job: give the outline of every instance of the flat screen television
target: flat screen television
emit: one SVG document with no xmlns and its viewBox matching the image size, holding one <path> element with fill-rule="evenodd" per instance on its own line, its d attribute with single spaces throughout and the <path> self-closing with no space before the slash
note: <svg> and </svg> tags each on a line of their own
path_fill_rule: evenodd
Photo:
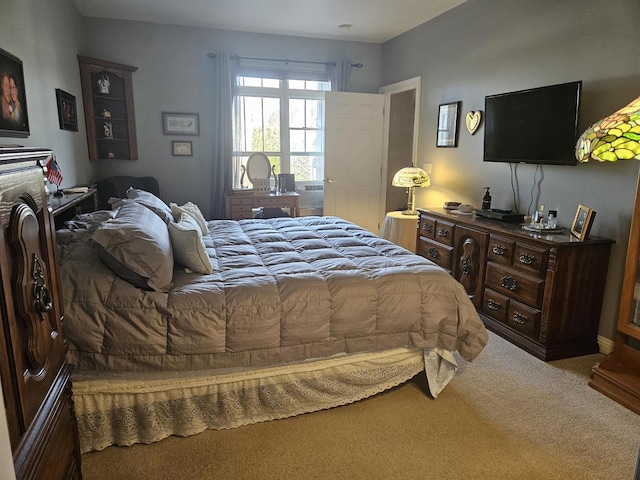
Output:
<svg viewBox="0 0 640 480">
<path fill-rule="evenodd" d="M 572 82 L 488 96 L 485 97 L 484 162 L 497 162 L 522 163 L 558 165 L 576 165 L 575 146 L 578 136 L 578 126 L 582 81 Z"/>
</svg>

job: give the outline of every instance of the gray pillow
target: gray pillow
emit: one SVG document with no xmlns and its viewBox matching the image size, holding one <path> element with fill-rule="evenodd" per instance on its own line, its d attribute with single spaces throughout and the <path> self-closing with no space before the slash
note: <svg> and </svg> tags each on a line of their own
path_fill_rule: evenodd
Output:
<svg viewBox="0 0 640 480">
<path fill-rule="evenodd" d="M 143 190 L 132 188 L 127 189 L 127 198 L 143 205 L 155 213 L 167 224 L 175 220 L 171 211 L 171 208 L 158 197 L 150 193 Z"/>
<path fill-rule="evenodd" d="M 146 288 L 166 293 L 172 286 L 174 259 L 167 225 L 154 213 L 149 209 L 135 202 L 130 202 L 123 205 L 118 211 L 115 218 L 104 222 L 94 233 L 92 238 L 102 249 L 100 255 L 103 260 L 117 275 L 139 287 Z"/>
</svg>

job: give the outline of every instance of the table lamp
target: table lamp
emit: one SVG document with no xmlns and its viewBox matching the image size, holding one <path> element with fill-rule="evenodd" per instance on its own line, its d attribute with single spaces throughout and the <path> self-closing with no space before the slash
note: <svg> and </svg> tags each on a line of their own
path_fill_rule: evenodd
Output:
<svg viewBox="0 0 640 480">
<path fill-rule="evenodd" d="M 414 215 L 418 212 L 414 209 L 415 197 L 415 187 L 426 187 L 430 186 L 430 179 L 426 171 L 420 168 L 411 166 L 413 167 L 405 167 L 396 172 L 392 181 L 392 186 L 400 187 L 408 189 L 408 198 L 407 209 L 401 213 L 408 215 Z"/>
</svg>

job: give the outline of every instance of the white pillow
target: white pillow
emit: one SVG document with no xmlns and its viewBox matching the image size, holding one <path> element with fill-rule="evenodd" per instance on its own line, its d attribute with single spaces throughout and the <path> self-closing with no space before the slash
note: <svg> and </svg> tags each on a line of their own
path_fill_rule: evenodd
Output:
<svg viewBox="0 0 640 480">
<path fill-rule="evenodd" d="M 188 202 L 183 205 L 179 206 L 175 203 L 170 203 L 171 212 L 177 220 L 180 216 L 180 213 L 185 212 L 189 214 L 197 223 L 200 228 L 202 235 L 206 235 L 210 233 L 208 227 L 207 223 L 201 211 L 197 205 L 191 202 Z"/>
<path fill-rule="evenodd" d="M 191 270 L 198 273 L 204 274 L 208 274 L 212 273 L 212 266 L 203 241 L 200 229 L 195 219 L 188 214 L 183 212 L 180 215 L 178 222 L 170 222 L 168 226 L 169 234 L 172 244 L 174 257 L 176 261 Z"/>
</svg>

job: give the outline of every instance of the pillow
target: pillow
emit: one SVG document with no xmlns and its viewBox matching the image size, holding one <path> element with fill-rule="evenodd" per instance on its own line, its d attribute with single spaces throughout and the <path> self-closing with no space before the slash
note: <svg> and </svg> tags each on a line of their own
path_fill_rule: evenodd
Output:
<svg viewBox="0 0 640 480">
<path fill-rule="evenodd" d="M 135 202 L 129 202 L 120 207 L 115 217 L 101 224 L 93 234 L 92 238 L 100 247 L 100 256 L 110 269 L 117 275 L 138 287 L 166 292 L 171 288 L 172 282 L 174 261 L 169 233 L 166 224 L 154 213 L 149 209 Z"/>
<path fill-rule="evenodd" d="M 170 222 L 175 220 L 169 207 L 169 206 L 156 196 L 146 191 L 131 187 L 127 191 L 127 198 L 143 205 L 151 210 L 155 213 L 167 224 Z"/>
<path fill-rule="evenodd" d="M 202 235 L 208 235 L 210 232 L 206 221 L 201 211 L 197 205 L 191 202 L 188 202 L 183 205 L 179 206 L 175 203 L 170 203 L 171 212 L 177 220 L 181 213 L 185 212 L 191 216 L 197 223 L 200 228 Z"/>
<path fill-rule="evenodd" d="M 212 273 L 212 266 L 204 244 L 199 226 L 195 219 L 188 214 L 183 212 L 180 215 L 178 222 L 173 222 L 169 223 L 168 228 L 175 260 L 189 269 L 197 273 L 208 274 Z"/>
</svg>

